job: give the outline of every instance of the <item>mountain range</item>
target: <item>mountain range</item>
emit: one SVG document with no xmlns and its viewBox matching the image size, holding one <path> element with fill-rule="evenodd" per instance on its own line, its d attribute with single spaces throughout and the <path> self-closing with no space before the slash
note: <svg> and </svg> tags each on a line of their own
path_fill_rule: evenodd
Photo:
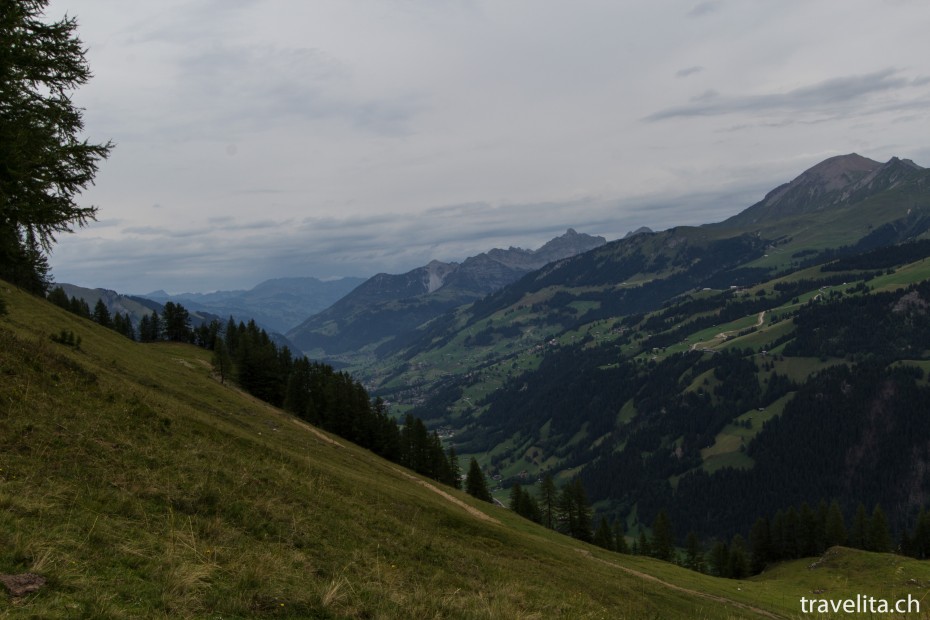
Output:
<svg viewBox="0 0 930 620">
<path fill-rule="evenodd" d="M 465 259 L 462 263 L 433 261 L 424 266 L 399 275 L 379 274 L 369 279 L 327 309 L 312 316 L 285 335 L 302 350 L 313 356 L 350 362 L 364 355 L 382 355 L 399 346 L 415 328 L 448 310 L 480 298 L 553 261 L 582 253 L 607 243 L 603 237 L 587 235 L 568 228 L 566 233 L 549 241 L 537 250 L 516 248 L 496 249 Z"/>
<path fill-rule="evenodd" d="M 828 159 L 767 194 L 761 201 L 723 222 L 630 236 L 545 266 L 480 299 L 447 312 L 413 330 L 397 349 L 349 368 L 399 411 L 409 411 L 450 434 L 457 453 L 476 456 L 508 485 L 548 472 L 581 476 L 597 502 L 630 525 L 651 521 L 663 506 L 674 514 L 682 538 L 689 528 L 709 537 L 749 527 L 754 519 L 793 506 L 837 499 L 851 519 L 857 501 L 886 506 L 897 528 L 930 497 L 930 479 L 900 474 L 907 491 L 880 485 L 880 477 L 914 463 L 930 463 L 930 448 L 919 433 L 895 436 L 880 433 L 884 425 L 912 426 L 907 407 L 919 400 L 923 372 L 930 368 L 930 341 L 923 330 L 930 262 L 930 171 L 902 158 L 880 163 L 852 154 Z M 780 462 L 778 454 L 793 454 L 781 427 L 816 438 L 828 461 L 799 463 L 803 485 Z M 857 389 L 857 399 L 826 430 L 806 413 L 822 408 L 820 420 L 833 419 L 815 395 L 842 391 L 844 383 Z M 794 488 L 762 498 L 740 489 Z M 888 373 L 901 366 L 914 369 L 914 380 Z M 888 412 L 882 424 L 868 416 L 868 406 Z M 881 386 L 908 395 L 892 405 Z M 848 437 L 846 446 L 831 444 L 830 433 Z M 737 505 L 725 499 L 735 492 L 747 500 Z"/>
<path fill-rule="evenodd" d="M 321 280 L 313 277 L 271 278 L 248 290 L 220 291 L 209 293 L 185 293 L 170 295 L 163 291 L 157 291 L 139 296 L 164 304 L 168 301 L 180 303 L 190 310 L 208 312 L 226 318 L 233 316 L 239 320 L 254 319 L 257 323 L 270 331 L 283 334 L 310 316 L 326 308 L 364 282 L 364 278 L 348 277 L 331 280 Z"/>
</svg>

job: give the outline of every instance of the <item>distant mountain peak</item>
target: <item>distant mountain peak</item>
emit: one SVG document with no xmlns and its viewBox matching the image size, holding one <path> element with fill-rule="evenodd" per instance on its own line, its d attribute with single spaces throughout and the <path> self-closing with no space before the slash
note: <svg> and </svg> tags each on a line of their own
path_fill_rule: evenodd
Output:
<svg viewBox="0 0 930 620">
<path fill-rule="evenodd" d="M 642 226 L 634 230 L 628 232 L 624 235 L 623 239 L 627 239 L 641 234 L 651 234 L 655 232 L 650 228 L 645 226 Z"/>
<path fill-rule="evenodd" d="M 434 260 L 426 265 L 398 275 L 380 274 L 374 276 L 330 307 L 287 333 L 303 351 L 322 350 L 328 355 L 339 354 L 372 346 L 376 341 L 401 337 L 445 311 L 488 294 L 549 263 L 594 249 L 607 243 L 603 237 L 587 235 L 568 228 L 564 234 L 549 241 L 537 250 L 529 250 L 511 246 L 508 250 L 496 248 L 467 258 L 460 263 Z"/>
<path fill-rule="evenodd" d="M 879 191 L 883 191 L 904 181 L 923 168 L 910 161 L 893 157 L 885 164 L 854 153 L 829 158 L 808 169 L 788 183 L 782 185 L 769 192 L 761 201 L 728 220 L 723 224 L 756 225 L 829 209 L 835 206 L 863 199 Z"/>
<path fill-rule="evenodd" d="M 568 228 L 564 234 L 549 241 L 538 249 L 532 252 L 533 256 L 544 261 L 543 264 L 585 252 L 606 243 L 606 238 L 599 236 L 594 236 L 578 232 L 572 228 Z"/>
<path fill-rule="evenodd" d="M 855 153 L 831 157 L 808 169 L 789 183 L 778 188 L 769 194 L 765 200 L 767 204 L 774 205 L 787 198 L 793 198 L 799 189 L 808 194 L 811 198 L 831 192 L 840 190 L 852 184 L 881 167 L 881 163 L 861 156 Z"/>
</svg>

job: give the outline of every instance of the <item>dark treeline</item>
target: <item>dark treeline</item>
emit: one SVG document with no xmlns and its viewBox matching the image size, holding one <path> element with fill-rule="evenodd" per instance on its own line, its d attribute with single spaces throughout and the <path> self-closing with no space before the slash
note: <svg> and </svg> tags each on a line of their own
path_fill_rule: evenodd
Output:
<svg viewBox="0 0 930 620">
<path fill-rule="evenodd" d="M 231 316 L 224 328 L 218 329 L 212 345 L 215 367 L 222 380 L 233 378 L 243 390 L 271 404 L 282 408 L 311 423 L 424 475 L 454 487 L 459 485 L 457 458 L 453 450 L 445 451 L 437 434 L 428 432 L 421 419 L 408 415 L 402 428 L 389 415 L 382 399 L 372 401 L 363 386 L 346 372 L 338 372 L 328 365 L 311 361 L 305 356 L 295 358 L 287 347 L 280 347 L 253 321 L 236 323 Z"/>
<path fill-rule="evenodd" d="M 793 341 L 785 346 L 784 355 L 849 358 L 854 361 L 874 360 L 887 362 L 896 359 L 920 359 L 930 346 L 930 314 L 926 311 L 930 303 L 930 280 L 909 287 L 904 291 L 852 296 L 822 304 L 813 304 L 794 318 L 796 329 Z M 868 329 L 862 329 L 862 325 L 868 325 Z"/>
<path fill-rule="evenodd" d="M 823 266 L 820 271 L 834 271 L 866 269 L 884 269 L 910 263 L 930 256 L 930 240 L 922 240 L 913 242 L 879 248 L 868 253 L 845 257 Z"/>
<path fill-rule="evenodd" d="M 828 504 L 822 499 L 815 509 L 806 503 L 777 512 L 770 517 L 759 517 L 749 531 L 748 545 L 738 533 L 729 545 L 721 541 L 715 541 L 709 554 L 706 570 L 721 577 L 740 578 L 759 573 L 774 563 L 795 559 L 820 556 L 829 548 L 838 545 L 875 552 L 896 552 L 919 559 L 930 559 L 930 513 L 923 507 L 910 527 L 902 530 L 899 543 L 893 539 L 888 519 L 879 503 L 869 512 L 860 501 L 848 523 L 837 500 Z"/>
<path fill-rule="evenodd" d="M 98 300 L 93 309 L 90 308 L 86 301 L 73 296 L 69 298 L 61 286 L 51 289 L 46 299 L 58 306 L 81 317 L 93 320 L 103 326 L 114 330 L 132 340 L 136 340 L 136 332 L 128 313 L 122 314 L 117 312 L 111 315 L 106 305 L 102 300 Z"/>
<path fill-rule="evenodd" d="M 511 488 L 509 506 L 511 510 L 530 520 L 582 541 L 591 542 L 610 549 L 615 549 L 614 536 L 605 537 L 602 532 L 598 540 L 592 526 L 592 509 L 580 478 L 574 478 L 558 489 L 551 475 L 547 473 L 540 481 L 539 491 L 535 496 L 516 482 Z"/>
</svg>

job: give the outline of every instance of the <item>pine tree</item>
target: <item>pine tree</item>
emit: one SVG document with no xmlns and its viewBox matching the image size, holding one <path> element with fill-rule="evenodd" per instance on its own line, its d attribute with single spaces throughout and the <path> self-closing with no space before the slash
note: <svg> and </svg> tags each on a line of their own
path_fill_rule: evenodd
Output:
<svg viewBox="0 0 930 620">
<path fill-rule="evenodd" d="M 555 529 L 558 496 L 556 486 L 551 474 L 547 473 L 542 478 L 540 489 L 539 505 L 542 513 L 543 525 L 550 529 Z"/>
<path fill-rule="evenodd" d="M 880 505 L 876 504 L 868 525 L 868 531 L 865 548 L 871 551 L 886 552 L 891 549 L 891 538 L 886 517 Z"/>
<path fill-rule="evenodd" d="M 685 566 L 690 569 L 700 572 L 704 572 L 704 566 L 703 549 L 700 540 L 695 532 L 691 531 L 686 538 L 685 545 Z"/>
<path fill-rule="evenodd" d="M 750 543 L 750 570 L 754 573 L 760 573 L 772 559 L 772 543 L 770 526 L 767 519 L 761 517 L 757 519 L 750 532 L 749 545 Z"/>
<path fill-rule="evenodd" d="M 450 446 L 447 451 L 447 457 L 449 464 L 451 476 L 453 481 L 451 485 L 452 486 L 457 489 L 461 489 L 461 470 L 456 452 L 453 446 Z"/>
<path fill-rule="evenodd" d="M 614 548 L 618 553 L 629 554 L 631 551 L 627 542 L 622 522 L 619 519 L 614 522 L 613 530 L 614 538 Z"/>
<path fill-rule="evenodd" d="M 911 544 L 912 548 L 912 554 L 919 559 L 926 559 L 930 558 L 930 514 L 922 507 L 917 519 Z"/>
<path fill-rule="evenodd" d="M 734 579 L 742 579 L 749 575 L 749 560 L 746 552 L 745 541 L 738 533 L 732 539 L 729 549 L 728 567 L 727 576 Z"/>
<path fill-rule="evenodd" d="M 650 546 L 652 552 L 652 556 L 658 559 L 671 562 L 674 551 L 674 535 L 671 524 L 666 512 L 661 509 L 653 521 L 652 528 L 652 538 Z"/>
<path fill-rule="evenodd" d="M 847 534 L 843 515 L 837 500 L 833 500 L 829 507 L 826 520 L 825 533 L 825 538 L 826 546 L 830 547 L 838 545 L 845 545 L 847 541 Z"/>
<path fill-rule="evenodd" d="M 852 527 L 849 536 L 849 542 L 850 546 L 860 549 L 866 549 L 868 544 L 869 536 L 869 526 L 865 506 L 859 502 L 853 521 Z"/>
<path fill-rule="evenodd" d="M 52 303 L 67 310 L 70 310 L 70 303 L 66 293 L 62 287 L 58 286 L 49 292 L 47 299 Z"/>
<path fill-rule="evenodd" d="M 232 359 L 227 349 L 223 340 L 217 339 L 214 347 L 212 359 L 213 367 L 220 379 L 221 384 L 225 384 L 227 380 L 231 377 L 233 371 L 232 364 Z M 297 409 L 288 409 L 294 413 L 300 415 L 301 411 Z"/>
<path fill-rule="evenodd" d="M 711 569 L 714 575 L 721 577 L 726 577 L 730 576 L 730 554 L 727 545 L 721 541 L 717 541 L 711 549 L 709 560 Z"/>
<path fill-rule="evenodd" d="M 162 312 L 164 335 L 165 339 L 176 342 L 190 342 L 192 339 L 190 325 L 191 324 L 189 312 L 180 304 L 169 301 L 165 305 Z"/>
<path fill-rule="evenodd" d="M 801 557 L 808 557 L 818 555 L 816 515 L 805 501 L 801 506 L 798 521 L 798 552 Z"/>
<path fill-rule="evenodd" d="M 93 181 L 99 161 L 107 157 L 112 147 L 110 143 L 94 144 L 80 138 L 84 128 L 82 110 L 74 105 L 71 91 L 87 82 L 92 76 L 84 55 L 84 47 L 76 34 L 77 20 L 68 17 L 48 23 L 42 19 L 49 0 L 3 2 L 0 12 L 0 36 L 3 52 L 0 56 L 0 123 L 0 197 L 0 276 L 34 292 L 44 294 L 48 284 L 48 264 L 44 254 L 50 250 L 57 234 L 85 225 L 95 217 L 95 207 L 78 207 L 74 198 Z"/>
<path fill-rule="evenodd" d="M 472 456 L 469 466 L 465 482 L 465 491 L 470 495 L 483 501 L 492 502 L 492 497 L 488 489 L 485 476 L 475 458 Z"/>
<path fill-rule="evenodd" d="M 602 516 L 600 520 L 599 525 L 593 537 L 593 543 L 598 546 L 610 550 L 615 550 L 614 543 L 614 538 L 608 523 L 606 517 Z"/>
<path fill-rule="evenodd" d="M 93 320 L 104 327 L 110 327 L 112 326 L 110 313 L 106 305 L 101 298 L 97 300 L 92 316 Z"/>
<path fill-rule="evenodd" d="M 576 477 L 562 488 L 557 504 L 557 513 L 561 531 L 569 536 L 591 543 L 593 536 L 591 518 L 591 510 L 587 497 L 580 479 Z"/>
<path fill-rule="evenodd" d="M 69 302 L 70 310 L 72 313 L 85 318 L 91 318 L 90 308 L 85 300 L 72 296 Z"/>
<path fill-rule="evenodd" d="M 644 529 L 640 528 L 636 543 L 637 554 L 640 555 L 651 556 L 651 548 L 647 537 Z"/>
</svg>

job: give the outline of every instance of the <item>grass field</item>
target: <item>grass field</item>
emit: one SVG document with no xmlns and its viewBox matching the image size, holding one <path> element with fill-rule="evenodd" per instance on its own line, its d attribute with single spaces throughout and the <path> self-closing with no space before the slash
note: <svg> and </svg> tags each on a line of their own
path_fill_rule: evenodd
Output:
<svg viewBox="0 0 930 620">
<path fill-rule="evenodd" d="M 797 599 L 818 583 L 800 566 L 745 582 L 721 580 L 653 560 L 613 554 L 566 538 L 451 489 L 442 489 L 335 437 L 328 435 L 220 383 L 212 375 L 207 352 L 183 344 L 138 344 L 0 283 L 9 311 L 0 321 L 0 574 L 37 572 L 49 580 L 39 592 L 14 600 L 0 594 L 0 618 L 591 618 L 798 618 Z M 909 583 L 873 578 L 868 565 L 854 574 L 874 596 L 903 592 Z M 930 567 L 908 561 L 905 575 L 930 584 Z M 80 348 L 53 343 L 49 337 L 63 329 L 81 337 Z M 817 573 L 849 580 L 846 566 Z M 892 556 L 875 556 L 886 563 L 900 561 Z"/>
</svg>

